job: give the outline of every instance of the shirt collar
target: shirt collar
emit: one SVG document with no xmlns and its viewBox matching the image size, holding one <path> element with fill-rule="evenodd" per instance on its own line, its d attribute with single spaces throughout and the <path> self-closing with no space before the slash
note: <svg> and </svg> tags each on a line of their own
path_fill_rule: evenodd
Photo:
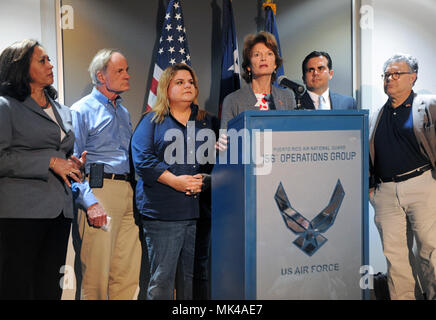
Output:
<svg viewBox="0 0 436 320">
<path fill-rule="evenodd" d="M 113 106 L 112 101 L 112 100 L 107 97 L 102 93 L 95 87 L 94 87 L 92 91 L 92 96 L 96 99 L 101 103 L 105 105 L 107 105 L 108 104 Z M 118 95 L 115 100 L 115 104 L 117 105 L 121 104 L 121 103 L 123 100 L 120 95 Z"/>
<path fill-rule="evenodd" d="M 191 113 L 188 121 L 195 121 L 197 117 L 198 111 L 199 109 L 197 105 L 193 103 L 192 102 L 190 106 L 191 110 Z M 174 120 L 179 123 L 173 116 L 171 113 L 172 112 L 169 112 L 169 116 Z"/>
<path fill-rule="evenodd" d="M 190 106 L 191 110 L 190 121 L 195 121 L 197 117 L 198 111 L 198 106 L 193 103 L 192 102 Z"/>
<path fill-rule="evenodd" d="M 319 97 L 321 97 L 317 94 L 308 90 L 307 91 L 307 92 L 311 98 L 315 105 L 315 101 L 317 106 L 318 102 L 319 104 Z M 320 96 L 323 96 L 326 102 L 330 101 L 329 100 L 329 88 L 327 88 L 327 90 Z"/>
<path fill-rule="evenodd" d="M 312 99 L 312 100 L 317 101 L 319 100 L 319 95 L 311 91 L 307 90 L 307 91 L 309 95 Z M 322 95 L 325 99 L 329 98 L 329 88 L 327 88 L 327 89 Z"/>
<path fill-rule="evenodd" d="M 407 108 L 412 106 L 414 97 L 414 91 L 412 90 L 409 96 L 402 105 L 403 106 L 407 107 Z"/>
<path fill-rule="evenodd" d="M 414 97 L 414 91 L 412 90 L 407 99 L 399 106 L 397 108 L 403 107 L 404 108 L 408 108 L 412 106 Z M 393 109 L 391 100 L 389 98 L 388 103 L 388 107 L 392 109 Z"/>
</svg>

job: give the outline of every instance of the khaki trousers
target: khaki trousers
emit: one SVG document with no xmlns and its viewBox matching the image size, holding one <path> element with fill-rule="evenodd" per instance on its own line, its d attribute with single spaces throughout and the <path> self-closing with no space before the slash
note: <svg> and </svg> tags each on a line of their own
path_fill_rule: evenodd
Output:
<svg viewBox="0 0 436 320">
<path fill-rule="evenodd" d="M 417 276 L 420 267 L 424 279 L 420 278 L 423 289 L 429 299 L 436 299 L 436 213 L 436 180 L 432 177 L 431 170 L 421 175 L 402 182 L 381 183 L 370 200 L 375 210 L 375 222 L 380 234 L 388 268 L 388 285 L 391 299 L 413 299 L 420 298 L 418 287 Z M 412 250 L 414 239 L 416 243 L 418 256 L 416 258 Z"/>
<path fill-rule="evenodd" d="M 129 300 L 134 298 L 138 288 L 141 258 L 141 247 L 139 237 L 140 228 L 135 224 L 133 213 L 133 191 L 129 182 L 117 180 L 105 179 L 103 188 L 94 188 L 93 193 L 105 210 L 107 214 L 111 219 L 109 232 L 99 228 L 91 227 L 88 222 L 85 211 L 78 210 L 78 224 L 81 241 L 81 249 L 80 254 L 82 271 L 81 298 L 88 300 L 107 300 Z"/>
</svg>

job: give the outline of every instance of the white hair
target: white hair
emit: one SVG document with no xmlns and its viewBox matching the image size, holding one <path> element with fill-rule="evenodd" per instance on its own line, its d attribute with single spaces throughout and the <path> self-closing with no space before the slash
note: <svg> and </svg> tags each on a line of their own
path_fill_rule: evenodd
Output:
<svg viewBox="0 0 436 320">
<path fill-rule="evenodd" d="M 396 53 L 385 62 L 383 67 L 383 71 L 386 71 L 387 67 L 392 63 L 397 62 L 406 62 L 409 67 L 409 71 L 414 73 L 418 73 L 418 60 L 414 57 L 413 56 L 408 54 Z"/>
<path fill-rule="evenodd" d="M 112 55 L 116 52 L 120 53 L 120 51 L 116 49 L 107 49 L 107 48 L 99 50 L 92 60 L 89 66 L 88 70 L 90 74 L 92 81 L 92 82 L 95 86 L 102 85 L 99 81 L 97 76 L 98 72 L 107 70 L 106 69 L 109 61 Z"/>
</svg>

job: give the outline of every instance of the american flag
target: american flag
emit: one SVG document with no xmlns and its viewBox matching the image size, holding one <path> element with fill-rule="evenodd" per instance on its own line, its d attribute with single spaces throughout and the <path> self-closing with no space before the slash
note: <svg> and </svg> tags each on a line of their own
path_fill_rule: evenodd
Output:
<svg viewBox="0 0 436 320">
<path fill-rule="evenodd" d="M 159 48 L 157 54 L 150 91 L 146 108 L 148 110 L 153 107 L 156 100 L 156 93 L 159 80 L 162 73 L 169 65 L 173 65 L 177 63 L 184 63 L 191 66 L 191 59 L 188 47 L 181 5 L 181 0 L 171 0 L 168 5 L 166 12 L 159 42 Z"/>
</svg>

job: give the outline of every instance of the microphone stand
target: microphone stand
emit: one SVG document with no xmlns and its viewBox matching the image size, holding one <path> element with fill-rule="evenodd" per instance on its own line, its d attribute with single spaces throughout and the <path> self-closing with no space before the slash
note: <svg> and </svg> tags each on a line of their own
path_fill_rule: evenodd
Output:
<svg viewBox="0 0 436 320">
<path fill-rule="evenodd" d="M 296 110 L 301 110 L 303 109 L 301 105 L 301 101 L 302 97 L 296 90 L 294 92 L 296 96 Z"/>
<path fill-rule="evenodd" d="M 297 89 L 299 88 L 293 88 L 294 93 L 296 98 L 296 109 L 294 110 L 302 110 L 304 109 L 301 104 L 302 96 L 305 92 L 305 90 L 302 92 Z"/>
<path fill-rule="evenodd" d="M 278 80 L 280 80 L 280 81 L 279 85 L 284 88 L 287 88 L 292 89 L 296 98 L 296 104 L 297 102 L 296 110 L 300 110 L 304 109 L 301 104 L 302 97 L 306 91 L 305 87 L 296 83 L 291 81 L 282 75 Z"/>
</svg>

